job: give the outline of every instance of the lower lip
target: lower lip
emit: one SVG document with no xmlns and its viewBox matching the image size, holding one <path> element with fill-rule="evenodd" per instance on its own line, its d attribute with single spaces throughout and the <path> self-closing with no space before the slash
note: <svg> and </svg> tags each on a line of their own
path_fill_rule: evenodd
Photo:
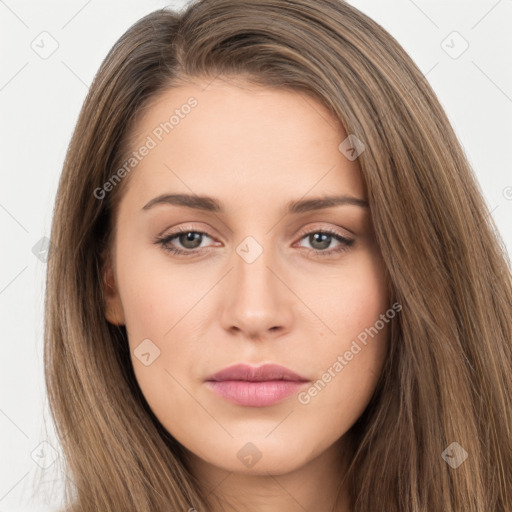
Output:
<svg viewBox="0 0 512 512">
<path fill-rule="evenodd" d="M 287 397 L 295 393 L 306 384 L 306 382 L 279 380 L 274 381 L 264 381 L 260 382 L 242 381 L 206 381 L 209 388 L 228 400 L 242 406 L 259 407 L 271 406 L 281 401 Z"/>
</svg>

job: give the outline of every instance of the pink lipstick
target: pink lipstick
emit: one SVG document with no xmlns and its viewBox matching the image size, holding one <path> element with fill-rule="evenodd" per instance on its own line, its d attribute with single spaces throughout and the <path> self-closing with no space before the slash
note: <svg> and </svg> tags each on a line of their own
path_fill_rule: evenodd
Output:
<svg viewBox="0 0 512 512">
<path fill-rule="evenodd" d="M 266 364 L 256 368 L 245 364 L 238 364 L 224 369 L 206 379 L 207 386 L 213 391 L 228 400 L 239 405 L 251 407 L 261 407 L 270 406 L 278 403 L 299 390 L 310 380 L 282 366 L 273 364 Z"/>
</svg>

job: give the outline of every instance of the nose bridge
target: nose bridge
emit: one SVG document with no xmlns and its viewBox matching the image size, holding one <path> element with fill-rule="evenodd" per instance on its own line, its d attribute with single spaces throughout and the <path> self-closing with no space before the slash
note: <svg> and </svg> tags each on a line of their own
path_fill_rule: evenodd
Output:
<svg viewBox="0 0 512 512">
<path fill-rule="evenodd" d="M 269 269 L 275 267 L 275 250 L 270 245 L 270 237 L 258 236 L 259 240 L 250 235 L 240 242 L 235 249 L 236 255 L 234 255 L 234 278 L 236 282 L 235 288 L 242 292 L 244 299 L 251 298 L 255 301 L 263 300 L 267 304 L 273 300 L 276 286 L 275 277 Z"/>
<path fill-rule="evenodd" d="M 233 270 L 230 283 L 229 298 L 225 303 L 224 320 L 229 328 L 235 326 L 252 336 L 256 336 L 270 329 L 283 326 L 289 322 L 290 311 L 287 305 L 290 299 L 286 297 L 286 288 L 276 275 L 280 266 L 276 256 L 278 252 L 270 244 L 271 237 L 264 237 L 260 235 L 259 240 L 253 236 L 248 236 L 235 247 L 235 254 L 233 254 Z"/>
</svg>

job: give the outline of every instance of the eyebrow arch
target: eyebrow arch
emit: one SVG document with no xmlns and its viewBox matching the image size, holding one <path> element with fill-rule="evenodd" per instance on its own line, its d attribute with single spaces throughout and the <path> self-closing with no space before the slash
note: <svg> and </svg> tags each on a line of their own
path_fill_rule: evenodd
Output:
<svg viewBox="0 0 512 512">
<path fill-rule="evenodd" d="M 296 214 L 344 205 L 355 205 L 367 209 L 369 206 L 367 201 L 347 195 L 329 196 L 291 201 L 285 206 L 285 212 L 289 214 Z M 186 194 L 164 194 L 151 199 L 141 210 L 147 210 L 158 204 L 167 204 L 186 207 L 196 209 L 212 212 L 223 213 L 224 209 L 218 201 L 211 197 Z"/>
</svg>

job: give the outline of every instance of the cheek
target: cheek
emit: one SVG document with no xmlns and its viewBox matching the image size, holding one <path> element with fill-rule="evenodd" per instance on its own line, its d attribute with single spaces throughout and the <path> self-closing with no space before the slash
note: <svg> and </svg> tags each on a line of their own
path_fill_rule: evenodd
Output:
<svg viewBox="0 0 512 512">
<path fill-rule="evenodd" d="M 323 354 L 332 356 L 334 350 L 342 350 L 365 329 L 371 327 L 390 306 L 386 274 L 386 270 L 378 254 L 373 251 L 361 251 L 347 259 L 341 264 L 330 271 L 319 276 L 301 275 L 298 282 L 302 294 L 307 300 L 308 306 L 322 322 L 320 334 L 321 340 L 325 339 L 325 343 L 318 343 L 318 347 Z"/>
<path fill-rule="evenodd" d="M 181 393 L 179 383 L 183 381 L 181 374 L 189 374 L 194 361 L 194 356 L 190 344 L 183 343 L 183 338 L 180 334 L 185 326 L 189 325 L 187 313 L 199 299 L 198 292 L 184 275 L 169 265 L 162 264 L 162 258 L 157 262 L 155 256 L 156 251 L 139 249 L 134 244 L 129 247 L 125 240 L 125 248 L 120 242 L 119 247 L 125 251 L 118 251 L 118 285 L 122 301 L 133 369 L 139 386 L 146 400 L 151 408 L 161 420 L 166 418 L 172 403 L 172 410 L 186 410 L 190 405 L 190 397 L 185 393 Z"/>
<path fill-rule="evenodd" d="M 373 393 L 384 364 L 389 342 L 390 323 L 396 315 L 389 301 L 386 273 L 381 260 L 374 251 L 358 255 L 351 265 L 340 269 L 330 280 L 337 286 L 330 286 L 328 294 L 318 295 L 317 310 L 321 312 L 322 319 L 327 326 L 317 345 L 315 358 L 318 378 L 299 398 L 299 403 L 317 408 L 321 411 L 330 411 L 326 420 L 334 429 L 347 427 L 355 421 L 364 410 Z"/>
<path fill-rule="evenodd" d="M 182 272 L 176 266 L 170 265 L 161 249 L 157 247 L 143 247 L 140 241 L 120 240 L 117 263 L 118 268 L 119 290 L 121 296 L 127 329 L 133 349 L 141 341 L 146 338 L 154 339 L 159 344 L 164 340 L 170 338 L 175 325 L 183 319 L 193 304 L 199 300 L 201 288 L 197 283 L 190 279 L 190 273 Z"/>
<path fill-rule="evenodd" d="M 185 272 L 179 265 L 171 265 L 162 249 L 150 246 L 145 248 L 135 236 L 132 240 L 127 237 L 118 239 L 117 261 L 118 287 L 121 296 L 133 367 L 138 383 L 151 406 L 161 399 L 170 388 L 179 389 L 179 385 L 172 379 L 171 374 L 182 380 L 181 374 L 190 375 L 197 361 L 198 349 L 196 344 L 183 341 L 195 338 L 194 333 L 198 325 L 198 319 L 205 318 L 208 301 L 202 299 L 211 284 L 190 271 Z"/>
</svg>

